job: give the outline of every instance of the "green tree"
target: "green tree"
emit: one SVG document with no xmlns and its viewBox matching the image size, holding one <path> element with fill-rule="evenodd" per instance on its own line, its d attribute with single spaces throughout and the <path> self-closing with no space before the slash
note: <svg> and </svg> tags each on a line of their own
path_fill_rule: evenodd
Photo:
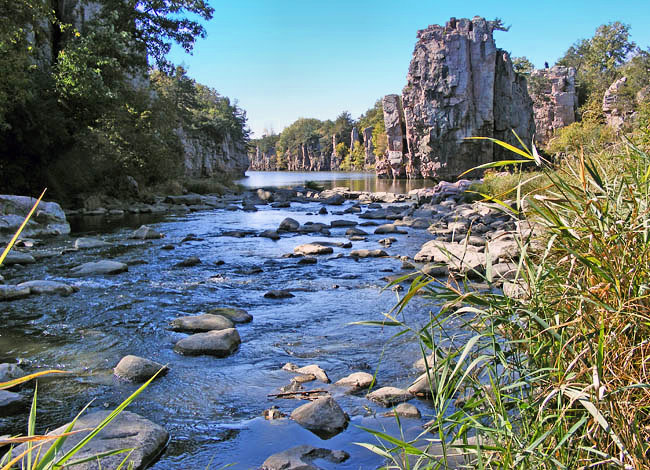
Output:
<svg viewBox="0 0 650 470">
<path fill-rule="evenodd" d="M 515 72 L 522 74 L 529 75 L 535 68 L 532 62 L 525 56 L 519 57 L 513 57 L 512 62 Z"/>
</svg>

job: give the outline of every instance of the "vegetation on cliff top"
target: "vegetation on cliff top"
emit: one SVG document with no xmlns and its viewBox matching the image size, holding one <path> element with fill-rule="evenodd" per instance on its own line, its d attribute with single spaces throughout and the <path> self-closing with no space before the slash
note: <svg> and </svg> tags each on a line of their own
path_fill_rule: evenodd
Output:
<svg viewBox="0 0 650 470">
<path fill-rule="evenodd" d="M 4 2 L 0 19 L 0 120 L 0 170 L 4 192 L 31 193 L 37 188 L 50 187 L 54 197 L 61 199 L 92 189 L 120 192 L 123 179 L 129 175 L 145 186 L 183 175 L 183 153 L 179 131 L 215 140 L 222 139 L 225 133 L 245 145 L 248 139 L 245 113 L 228 99 L 188 78 L 183 69 L 174 67 L 164 57 L 174 42 L 189 51 L 197 38 L 205 35 L 202 25 L 188 17 L 210 19 L 213 11 L 204 0 L 157 2 L 146 0 L 126 3 L 118 0 L 102 0 L 100 11 L 82 2 L 71 2 L 64 8 L 48 9 L 39 1 L 29 0 L 25 2 Z M 148 59 L 156 63 L 156 69 L 148 68 Z"/>
</svg>

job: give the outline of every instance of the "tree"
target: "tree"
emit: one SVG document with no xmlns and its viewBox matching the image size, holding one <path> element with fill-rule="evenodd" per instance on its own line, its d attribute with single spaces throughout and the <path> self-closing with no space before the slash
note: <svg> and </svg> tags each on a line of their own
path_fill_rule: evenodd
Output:
<svg viewBox="0 0 650 470">
<path fill-rule="evenodd" d="M 519 57 L 513 57 L 512 62 L 515 72 L 522 74 L 528 75 L 535 69 L 534 65 L 530 62 L 528 58 L 524 56 Z"/>
<path fill-rule="evenodd" d="M 107 18 L 116 13 L 118 18 L 113 24 L 121 31 L 129 32 L 135 42 L 135 49 L 144 51 L 157 62 L 159 67 L 169 69 L 170 65 L 165 56 L 170 51 L 172 43 L 178 43 L 187 53 L 191 52 L 197 38 L 204 38 L 206 34 L 205 28 L 197 21 L 186 17 L 195 15 L 204 20 L 210 20 L 215 10 L 204 0 L 103 0 L 104 6 L 101 14 L 101 18 Z"/>
</svg>

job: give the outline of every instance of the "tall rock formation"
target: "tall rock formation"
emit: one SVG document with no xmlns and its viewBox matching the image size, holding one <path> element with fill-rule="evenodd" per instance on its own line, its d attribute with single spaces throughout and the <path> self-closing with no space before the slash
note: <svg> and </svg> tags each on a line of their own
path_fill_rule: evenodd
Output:
<svg viewBox="0 0 650 470">
<path fill-rule="evenodd" d="M 384 113 L 389 142 L 390 174 L 378 164 L 378 175 L 397 177 L 404 175 L 438 179 L 453 179 L 470 168 L 509 156 L 501 148 L 487 141 L 466 141 L 467 137 L 482 136 L 499 138 L 513 144 L 518 143 L 509 129 L 514 129 L 524 142 L 530 142 L 534 132 L 532 101 L 528 95 L 525 78 L 515 73 L 508 54 L 494 45 L 493 32 L 497 24 L 475 16 L 472 20 L 452 18 L 445 26 L 433 25 L 417 33 L 418 38 L 402 96 L 408 149 L 401 148 L 396 117 L 400 114 L 394 97 L 384 101 Z"/>
<path fill-rule="evenodd" d="M 385 95 L 382 101 L 385 125 L 388 143 L 386 155 L 380 159 L 378 158 L 376 164 L 376 172 L 378 177 L 383 178 L 400 178 L 405 175 L 404 160 L 404 153 L 405 149 L 404 140 L 404 128 L 402 116 L 403 113 L 399 95 Z"/>
<path fill-rule="evenodd" d="M 533 101 L 536 130 L 535 135 L 535 144 L 543 148 L 548 143 L 557 129 L 567 126 L 575 122 L 578 105 L 578 98 L 575 86 L 576 71 L 573 67 L 555 66 L 548 69 L 533 70 L 528 80 L 528 91 Z"/>
<path fill-rule="evenodd" d="M 370 170 L 374 169 L 375 163 L 374 144 L 373 146 L 372 138 L 374 127 L 367 127 L 362 130 L 363 141 L 365 152 L 365 164 L 364 166 L 366 170 Z"/>
</svg>

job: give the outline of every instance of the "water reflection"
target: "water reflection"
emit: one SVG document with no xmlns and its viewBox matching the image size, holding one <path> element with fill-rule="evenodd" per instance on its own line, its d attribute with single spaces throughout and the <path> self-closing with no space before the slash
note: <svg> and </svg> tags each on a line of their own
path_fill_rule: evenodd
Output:
<svg viewBox="0 0 650 470">
<path fill-rule="evenodd" d="M 433 186 L 434 182 L 430 180 L 404 180 L 378 179 L 374 173 L 362 172 L 318 172 L 258 171 L 246 171 L 246 177 L 237 182 L 249 188 L 268 187 L 287 187 L 304 184 L 309 181 L 313 181 L 326 188 L 340 187 L 344 186 L 356 191 L 406 193 L 410 190 Z"/>
</svg>

